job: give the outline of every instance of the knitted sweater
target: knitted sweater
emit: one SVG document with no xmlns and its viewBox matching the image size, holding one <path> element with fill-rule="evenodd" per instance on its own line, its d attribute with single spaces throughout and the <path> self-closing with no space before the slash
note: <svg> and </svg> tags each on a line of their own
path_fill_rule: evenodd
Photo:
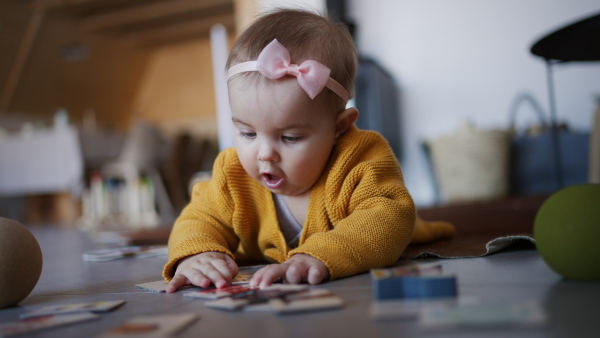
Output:
<svg viewBox="0 0 600 338">
<path fill-rule="evenodd" d="M 295 254 L 307 254 L 322 261 L 328 267 L 331 280 L 368 271 L 372 268 L 392 265 L 399 257 L 412 238 L 416 215 L 413 201 L 404 185 L 400 167 L 386 140 L 375 132 L 359 130 L 353 125 L 338 141 L 321 176 L 312 188 L 306 218 L 297 248 L 289 248 L 279 227 L 272 193 L 248 175 L 241 166 L 234 148 L 227 149 L 220 153 L 215 162 L 212 180 L 198 183 L 193 187 L 192 200 L 176 221 L 169 240 L 169 260 L 164 268 L 163 275 L 168 281 L 173 277 L 177 263 L 180 259 L 203 252 L 214 251 L 255 261 L 283 262 Z"/>
</svg>

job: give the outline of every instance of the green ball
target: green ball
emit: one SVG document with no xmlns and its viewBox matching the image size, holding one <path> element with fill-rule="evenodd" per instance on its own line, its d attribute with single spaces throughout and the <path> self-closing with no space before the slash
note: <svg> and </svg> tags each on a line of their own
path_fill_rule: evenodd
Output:
<svg viewBox="0 0 600 338">
<path fill-rule="evenodd" d="M 534 225 L 534 235 L 537 249 L 544 260 L 552 269 L 567 279 L 584 280 L 600 280 L 600 221 L 600 184 L 584 184 L 566 187 L 555 193 L 546 200 L 538 211 Z"/>
</svg>

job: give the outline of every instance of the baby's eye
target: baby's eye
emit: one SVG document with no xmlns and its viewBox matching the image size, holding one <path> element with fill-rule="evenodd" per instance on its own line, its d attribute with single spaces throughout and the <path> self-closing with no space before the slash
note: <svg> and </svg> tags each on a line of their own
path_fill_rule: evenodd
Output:
<svg viewBox="0 0 600 338">
<path fill-rule="evenodd" d="M 297 142 L 303 139 L 303 137 L 299 136 L 282 136 L 282 139 L 287 142 Z"/>
<path fill-rule="evenodd" d="M 252 132 L 240 132 L 240 134 L 242 137 L 252 139 L 256 137 L 256 133 Z"/>
</svg>

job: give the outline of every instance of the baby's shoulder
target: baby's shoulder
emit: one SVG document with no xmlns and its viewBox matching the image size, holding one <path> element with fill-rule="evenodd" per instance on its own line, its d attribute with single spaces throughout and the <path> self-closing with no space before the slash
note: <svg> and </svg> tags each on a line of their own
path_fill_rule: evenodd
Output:
<svg viewBox="0 0 600 338">
<path fill-rule="evenodd" d="M 377 161 L 386 159 L 395 161 L 395 156 L 388 142 L 382 135 L 377 132 L 368 130 L 361 130 L 354 127 L 349 130 L 339 141 L 337 147 L 337 154 L 338 159 L 353 158 L 352 164 L 358 161 L 368 161 L 377 160 Z M 345 159 L 343 162 L 347 162 Z"/>
<path fill-rule="evenodd" d="M 239 160 L 236 149 L 234 147 L 228 148 L 221 151 L 217 156 L 214 163 L 214 171 L 223 171 L 227 172 L 231 170 L 237 171 L 241 168 L 243 169 Z"/>
<path fill-rule="evenodd" d="M 212 176 L 212 180 L 216 181 L 222 185 L 229 185 L 233 177 L 235 182 L 246 178 L 246 173 L 238 158 L 236 150 L 233 148 L 228 148 L 220 152 L 214 162 Z"/>
</svg>

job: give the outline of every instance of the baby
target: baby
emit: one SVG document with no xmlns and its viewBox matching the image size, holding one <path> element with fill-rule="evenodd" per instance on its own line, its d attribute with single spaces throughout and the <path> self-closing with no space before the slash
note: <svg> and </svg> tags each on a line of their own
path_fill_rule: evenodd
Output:
<svg viewBox="0 0 600 338">
<path fill-rule="evenodd" d="M 194 186 L 192 199 L 175 223 L 169 242 L 169 259 L 162 274 L 170 282 L 167 292 L 174 292 L 178 287 L 192 284 L 207 288 L 211 283 L 220 288 L 229 284 L 239 271 L 237 261 L 266 261 L 271 263 L 256 272 L 249 283 L 253 286 L 265 286 L 277 281 L 317 284 L 326 280 L 346 277 L 395 263 L 409 242 L 424 242 L 453 235 L 454 227 L 445 223 L 424 223 L 417 218 L 413 202 L 404 184 L 399 164 L 386 140 L 376 132 L 358 130 L 354 124 L 359 112 L 354 108 L 346 108 L 347 100 L 352 97 L 357 64 L 356 49 L 345 25 L 313 13 L 296 10 L 279 10 L 260 18 L 241 35 L 233 47 L 228 60 L 228 82 L 235 146 L 220 153 L 215 162 L 212 179 Z"/>
</svg>

